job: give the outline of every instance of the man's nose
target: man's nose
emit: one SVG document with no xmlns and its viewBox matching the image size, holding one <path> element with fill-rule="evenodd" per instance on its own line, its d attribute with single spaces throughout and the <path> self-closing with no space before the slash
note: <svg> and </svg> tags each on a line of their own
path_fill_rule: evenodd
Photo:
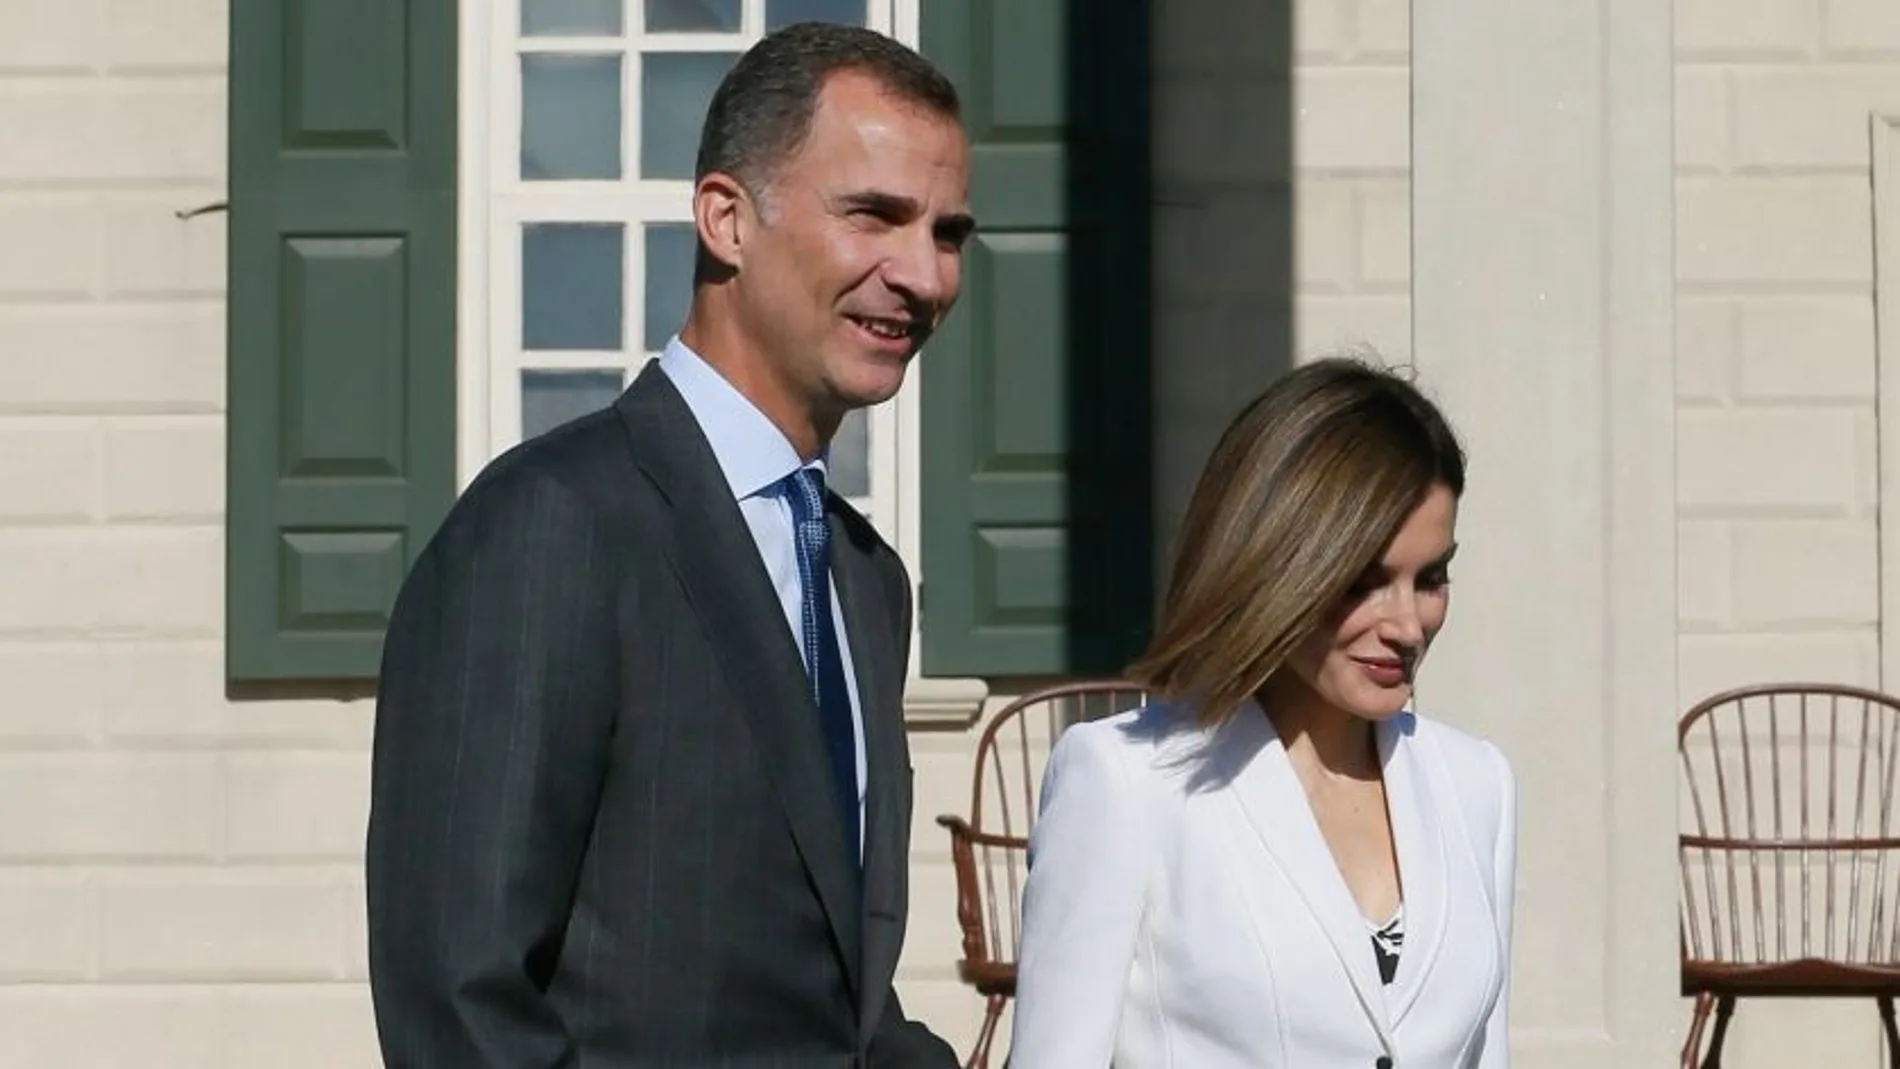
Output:
<svg viewBox="0 0 1900 1069">
<path fill-rule="evenodd" d="M 886 281 L 891 287 L 917 302 L 928 305 L 933 312 L 942 307 L 953 293 L 956 282 L 956 257 L 946 253 L 929 228 L 913 228 L 905 236 L 901 245 L 886 263 Z"/>
</svg>

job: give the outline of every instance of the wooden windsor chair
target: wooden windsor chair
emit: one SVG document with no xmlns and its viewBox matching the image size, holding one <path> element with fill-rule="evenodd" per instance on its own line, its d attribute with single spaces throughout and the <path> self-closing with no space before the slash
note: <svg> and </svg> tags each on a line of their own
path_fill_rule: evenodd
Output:
<svg viewBox="0 0 1900 1069">
<path fill-rule="evenodd" d="M 1104 718 L 1146 704 L 1148 694 L 1136 685 L 1115 679 L 1064 683 L 1023 696 L 997 712 L 983 730 L 976 749 L 969 815 L 940 815 L 936 822 L 949 831 L 957 891 L 957 920 L 962 936 L 962 957 L 957 966 L 960 979 L 985 999 L 985 1018 L 966 1064 L 967 1069 L 986 1069 L 1001 1018 L 1014 995 L 1021 922 L 1021 894 L 1027 871 L 1027 840 L 1037 812 L 1042 773 L 1050 748 L 1061 731 L 1076 723 Z"/>
<path fill-rule="evenodd" d="M 1734 1003 L 1741 997 L 1864 997 L 1876 1000 L 1892 1067 L 1900 1069 L 1900 1033 L 1895 1027 L 1894 998 L 1900 987 L 1900 788 L 1900 700 L 1871 690 L 1831 684 L 1786 683 L 1738 688 L 1709 697 L 1689 710 L 1679 722 L 1679 753 L 1687 789 L 1682 796 L 1684 832 L 1679 838 L 1682 885 L 1681 990 L 1696 1000 L 1682 1055 L 1683 1069 L 1693 1069 L 1712 1012 L 1715 1021 L 1702 1067 L 1718 1068 Z"/>
</svg>

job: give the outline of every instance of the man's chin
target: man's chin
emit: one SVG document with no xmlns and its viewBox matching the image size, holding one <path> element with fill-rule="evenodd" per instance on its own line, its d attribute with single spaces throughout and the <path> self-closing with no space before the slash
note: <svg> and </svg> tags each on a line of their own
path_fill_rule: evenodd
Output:
<svg viewBox="0 0 1900 1069">
<path fill-rule="evenodd" d="M 891 367 L 880 367 L 873 373 L 862 373 L 851 376 L 845 381 L 833 383 L 834 392 L 848 409 L 865 408 L 878 406 L 893 398 L 902 390 L 907 362 Z"/>
</svg>

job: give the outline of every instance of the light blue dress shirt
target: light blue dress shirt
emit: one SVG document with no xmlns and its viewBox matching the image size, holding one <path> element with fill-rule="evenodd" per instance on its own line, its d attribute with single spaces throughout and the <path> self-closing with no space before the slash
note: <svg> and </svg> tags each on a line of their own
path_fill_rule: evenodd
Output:
<svg viewBox="0 0 1900 1069">
<path fill-rule="evenodd" d="M 762 558 L 796 647 L 802 652 L 801 619 L 803 593 L 797 564 L 793 512 L 782 481 L 804 465 L 825 472 L 825 456 L 803 465 L 784 433 L 723 377 L 675 336 L 659 357 L 659 366 L 682 396 L 707 439 Z M 847 630 L 834 585 L 831 607 L 852 709 L 859 816 L 859 851 L 862 855 L 866 764 L 862 710 Z"/>
</svg>

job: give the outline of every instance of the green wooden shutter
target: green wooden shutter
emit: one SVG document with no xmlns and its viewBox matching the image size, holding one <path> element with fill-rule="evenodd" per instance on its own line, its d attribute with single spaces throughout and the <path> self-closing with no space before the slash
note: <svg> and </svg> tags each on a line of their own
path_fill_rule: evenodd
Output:
<svg viewBox="0 0 1900 1069">
<path fill-rule="evenodd" d="M 980 228 L 965 257 L 962 301 L 921 357 L 923 512 L 921 635 L 924 673 L 978 677 L 1092 675 L 1115 673 L 1138 651 L 1149 630 L 1153 599 L 1149 383 L 1148 4 L 1053 0 L 922 0 L 920 48 L 958 83 L 972 144 L 972 203 Z"/>
<path fill-rule="evenodd" d="M 455 449 L 456 0 L 232 0 L 230 25 L 228 379 L 227 673 L 233 681 L 369 679 L 376 675 L 388 610 L 408 567 L 453 500 Z"/>
</svg>

